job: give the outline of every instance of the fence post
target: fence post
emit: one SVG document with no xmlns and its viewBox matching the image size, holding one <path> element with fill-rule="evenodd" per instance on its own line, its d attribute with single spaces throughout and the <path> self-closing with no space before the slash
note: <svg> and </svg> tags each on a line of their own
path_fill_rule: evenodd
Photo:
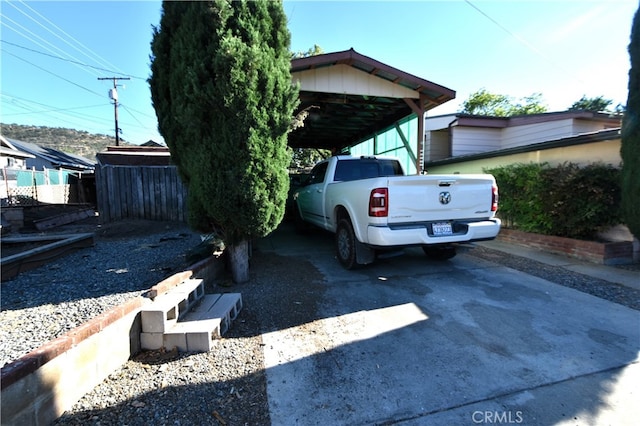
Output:
<svg viewBox="0 0 640 426">
<path fill-rule="evenodd" d="M 37 205 L 39 204 L 38 193 L 37 185 L 36 172 L 35 167 L 32 167 L 32 180 L 33 190 L 35 205 Z"/>
<path fill-rule="evenodd" d="M 3 170 L 3 177 L 5 184 L 7 196 L 7 203 L 9 207 L 12 206 L 13 202 L 12 203 L 12 198 L 10 195 L 9 189 L 8 176 L 7 172 L 6 167 L 3 167 L 2 172 Z"/>
</svg>

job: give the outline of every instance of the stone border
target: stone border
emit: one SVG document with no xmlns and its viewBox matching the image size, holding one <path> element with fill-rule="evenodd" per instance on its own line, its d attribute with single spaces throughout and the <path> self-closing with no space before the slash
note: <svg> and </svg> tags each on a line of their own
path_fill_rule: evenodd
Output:
<svg viewBox="0 0 640 426">
<path fill-rule="evenodd" d="M 531 233 L 515 230 L 502 228 L 497 238 L 498 240 L 526 247 L 535 248 L 556 254 L 563 255 L 592 263 L 608 265 L 625 264 L 633 263 L 633 241 L 611 242 L 599 242 L 582 240 Z"/>
</svg>

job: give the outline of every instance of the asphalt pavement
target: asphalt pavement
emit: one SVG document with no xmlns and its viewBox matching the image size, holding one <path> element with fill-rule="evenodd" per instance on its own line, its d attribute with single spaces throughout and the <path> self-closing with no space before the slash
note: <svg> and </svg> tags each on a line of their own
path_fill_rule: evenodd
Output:
<svg viewBox="0 0 640 426">
<path fill-rule="evenodd" d="M 407 249 L 401 256 L 378 260 L 375 264 L 353 271 L 342 270 L 334 256 L 332 236 L 320 232 L 305 236 L 294 235 L 286 226 L 260 242 L 260 249 L 291 258 L 292 268 L 297 258 L 307 260 L 323 275 L 323 290 L 312 321 L 263 334 L 270 414 L 273 425 L 361 425 L 380 424 L 431 425 L 518 424 L 531 425 L 633 425 L 640 416 L 640 366 L 637 355 L 640 349 L 640 312 L 463 252 L 445 263 L 427 259 L 420 249 Z M 608 266 L 591 265 L 494 241 L 486 243 L 490 248 L 524 256 L 625 285 L 638 286 L 638 273 Z M 303 303 L 295 295 L 304 290 L 303 286 L 283 296 L 291 305 Z"/>
</svg>

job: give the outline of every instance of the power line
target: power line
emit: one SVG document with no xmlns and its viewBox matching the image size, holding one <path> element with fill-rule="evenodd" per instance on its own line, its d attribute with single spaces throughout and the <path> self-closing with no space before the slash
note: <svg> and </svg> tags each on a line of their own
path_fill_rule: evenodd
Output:
<svg viewBox="0 0 640 426">
<path fill-rule="evenodd" d="M 83 81 L 66 72 L 54 63 L 48 65 L 45 57 L 67 62 L 98 78 L 102 75 L 113 75 L 106 80 L 121 79 L 133 79 L 146 81 L 147 78 L 127 74 L 82 43 L 45 16 L 47 9 L 42 7 L 43 13 L 37 11 L 40 7 L 22 0 L 5 3 L 4 11 L 0 8 L 0 26 L 9 33 L 14 33 L 16 37 L 8 38 L 11 42 L 0 38 L 3 43 L 0 47 L 0 51 L 7 54 L 6 59 L 8 65 L 10 58 L 15 58 L 55 77 L 104 99 L 104 96 L 91 88 L 83 86 Z M 63 115 L 70 120 L 104 123 L 104 118 L 83 117 L 73 110 L 82 108 L 55 107 L 16 98 L 8 98 L 6 92 L 0 93 L 5 116 L 14 117 L 18 120 L 25 120 L 28 115 L 47 117 L 48 121 L 63 120 L 56 118 Z M 138 126 L 146 132 L 154 132 L 158 130 L 143 124 L 152 115 L 141 113 L 113 99 L 114 115 L 118 112 L 118 106 L 122 106 L 127 113 L 122 123 L 132 127 L 133 134 L 139 133 Z M 119 129 L 116 115 L 116 139 L 120 139 L 121 129 Z M 16 49 L 21 49 L 30 53 L 18 53 Z M 41 55 L 40 59 L 33 55 Z M 114 90 L 117 85 L 114 80 Z M 22 44 L 20 40 L 27 41 Z M 54 13 L 54 19 L 58 19 Z"/>
<path fill-rule="evenodd" d="M 91 108 L 100 107 L 105 106 L 102 104 L 97 105 L 85 106 L 80 107 L 62 108 L 51 107 L 51 109 L 39 110 L 31 110 L 27 112 L 13 113 L 9 113 L 3 112 L 2 116 L 7 117 L 20 115 L 37 114 L 44 114 L 54 112 L 65 112 L 79 110 L 83 110 Z"/>
<path fill-rule="evenodd" d="M 56 113 L 72 111 L 78 109 L 83 109 L 106 106 L 107 104 L 62 109 L 35 101 L 27 99 L 11 94 L 5 92 L 0 95 L 10 101 L 5 104 L 11 106 L 15 106 L 27 111 L 29 111 L 24 113 L 7 113 L 3 110 L 3 117 L 21 114 L 48 114 L 54 112 Z M 66 114 L 74 118 L 88 120 L 101 125 L 108 121 L 103 118 L 82 113 L 75 112 L 72 114 Z M 33 105 L 37 106 L 40 108 L 46 108 L 49 110 L 38 110 L 34 109 Z M 27 103 L 27 105 L 21 103 L 17 105 L 16 100 L 22 102 Z"/>
<path fill-rule="evenodd" d="M 60 112 L 56 111 L 44 112 L 35 110 L 33 105 L 46 108 L 55 109 L 55 107 L 8 94 L 2 94 L 2 97 L 8 99 L 9 102 L 3 100 L 3 109 L 12 108 L 18 108 L 29 112 L 23 114 L 37 114 L 40 119 L 44 121 L 54 121 L 53 127 L 58 127 L 61 122 L 67 123 L 74 125 L 79 119 L 85 122 L 92 123 L 100 127 L 106 127 L 106 120 L 102 117 L 93 116 L 76 112 L 71 113 L 63 111 Z M 6 114 L 3 110 L 3 118 L 14 114 Z M 108 131 L 100 131 L 100 133 L 105 133 Z"/>
<path fill-rule="evenodd" d="M 78 59 L 74 57 L 42 37 L 36 34 L 10 18 L 3 14 L 0 15 L 3 19 L 2 21 L 2 25 L 11 30 L 15 32 L 20 36 L 30 41 L 51 52 L 55 51 L 53 50 L 54 49 L 76 60 Z M 28 36 L 23 32 L 7 24 L 7 20 L 12 23 L 28 34 L 40 40 L 50 46 L 52 47 L 50 48 Z M 84 71 L 88 72 L 90 71 L 85 69 Z M 93 73 L 94 75 L 98 75 L 97 73 Z"/>
<path fill-rule="evenodd" d="M 98 67 L 87 64 L 81 62 L 68 59 L 58 56 L 50 54 L 33 49 L 14 43 L 4 40 L 0 40 L 0 42 L 22 49 L 42 55 L 50 57 L 56 59 L 74 64 L 83 66 L 95 69 L 95 70 L 108 72 L 114 74 L 121 74 L 119 73 L 111 70 Z M 129 74 L 122 74 L 123 75 L 134 79 L 145 80 L 146 82 L 146 79 L 142 77 L 133 76 Z"/>
<path fill-rule="evenodd" d="M 25 7 L 41 18 L 48 24 L 60 32 L 69 39 L 73 41 L 77 46 L 75 46 L 53 31 L 46 26 L 39 22 L 27 13 L 17 7 L 13 2 L 9 2 L 14 8 L 44 29 L 78 52 L 98 63 L 102 62 L 103 66 L 107 65 L 118 70 L 118 67 L 112 64 L 63 30 L 44 16 L 21 0 L 20 3 Z M 120 69 L 118 73 L 125 74 Z M 78 48 L 79 45 L 85 52 Z M 92 59 L 89 54 L 93 55 Z"/>
<path fill-rule="evenodd" d="M 136 117 L 126 105 L 122 104 L 120 104 L 129 114 L 132 118 L 138 122 L 142 128 L 146 128 L 142 122 Z"/>
<path fill-rule="evenodd" d="M 78 84 L 61 76 L 50 71 L 31 62 L 5 50 L 3 52 L 27 63 L 43 71 L 63 80 L 75 86 L 101 97 L 104 96 L 92 90 Z"/>
<path fill-rule="evenodd" d="M 466 3 L 498 27 L 504 31 L 509 35 L 514 38 L 530 50 L 545 60 L 552 65 L 575 78 L 577 81 L 579 78 L 574 76 L 574 73 L 566 69 L 556 62 L 555 62 L 541 51 L 531 44 L 524 38 L 514 33 L 488 14 L 475 5 L 469 0 L 465 0 Z"/>
</svg>

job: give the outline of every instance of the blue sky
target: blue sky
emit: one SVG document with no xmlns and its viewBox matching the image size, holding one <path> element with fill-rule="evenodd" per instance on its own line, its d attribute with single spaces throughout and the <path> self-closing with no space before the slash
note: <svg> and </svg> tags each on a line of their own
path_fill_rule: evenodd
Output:
<svg viewBox="0 0 640 426">
<path fill-rule="evenodd" d="M 516 100 L 540 92 L 549 111 L 563 111 L 581 97 L 603 96 L 613 100 L 613 105 L 626 103 L 629 65 L 628 46 L 633 15 L 638 7 L 638 0 L 512 0 L 490 1 L 470 0 L 426 1 L 303 1 L 284 1 L 292 37 L 291 51 L 306 51 L 316 43 L 327 53 L 352 48 L 364 55 L 456 91 L 456 98 L 428 113 L 434 115 L 456 112 L 471 93 L 483 88 L 491 92 L 511 96 Z M 139 145 L 150 139 L 161 141 L 148 86 L 152 26 L 159 24 L 161 5 L 160 1 L 0 1 L 0 72 L 0 122 L 72 128 L 110 135 L 114 135 L 114 108 L 108 97 L 113 81 L 100 81 L 99 77 L 130 76 L 130 81 L 119 81 L 119 124 L 123 139 Z"/>
</svg>

